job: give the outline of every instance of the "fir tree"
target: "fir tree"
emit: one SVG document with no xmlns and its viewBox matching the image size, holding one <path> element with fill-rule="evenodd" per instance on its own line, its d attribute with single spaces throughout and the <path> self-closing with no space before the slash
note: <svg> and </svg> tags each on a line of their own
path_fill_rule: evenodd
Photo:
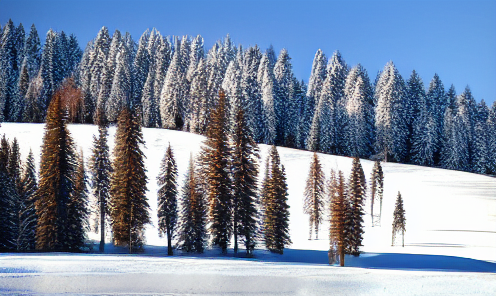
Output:
<svg viewBox="0 0 496 296">
<path fill-rule="evenodd" d="M 304 203 L 304 213 L 309 215 L 309 241 L 312 237 L 312 228 L 316 229 L 315 230 L 315 238 L 318 239 L 318 233 L 319 225 L 323 222 L 324 216 L 324 181 L 325 177 L 318 157 L 316 153 L 314 152 L 312 161 L 310 165 L 310 168 L 306 183 L 304 195 L 305 196 Z"/>
<path fill-rule="evenodd" d="M 405 215 L 405 211 L 403 207 L 403 200 L 399 191 L 398 194 L 396 201 L 395 208 L 393 215 L 392 234 L 392 246 L 394 246 L 394 244 L 397 233 L 401 231 L 402 239 L 402 245 L 404 248 L 404 237 L 406 220 Z"/>
<path fill-rule="evenodd" d="M 243 70 L 241 82 L 242 98 L 242 106 L 246 112 L 246 118 L 248 125 L 251 129 L 253 134 L 254 140 L 258 143 L 262 142 L 263 138 L 263 121 L 261 120 L 263 111 L 263 104 L 260 93 L 260 87 L 257 80 L 257 76 L 261 58 L 261 54 L 259 49 L 257 46 L 248 48 L 245 52 Z"/>
<path fill-rule="evenodd" d="M 19 233 L 17 242 L 18 250 L 25 251 L 31 251 L 35 250 L 36 243 L 36 239 L 35 235 L 36 231 L 37 219 L 35 206 L 36 198 L 36 193 L 38 186 L 36 178 L 36 175 L 34 159 L 31 149 L 30 152 L 25 163 L 23 175 L 21 180 L 22 188 L 22 192 L 20 196 Z"/>
<path fill-rule="evenodd" d="M 270 152 L 270 172 L 266 180 L 264 202 L 263 201 L 264 209 L 264 241 L 266 246 L 271 252 L 283 254 L 284 247 L 292 243 L 291 242 L 289 232 L 289 206 L 287 203 L 287 185 L 284 167 L 280 162 L 279 155 L 275 146 L 272 146 Z"/>
<path fill-rule="evenodd" d="M 291 84 L 293 81 L 293 74 L 292 70 L 291 59 L 286 49 L 282 49 L 273 70 L 276 86 L 275 90 L 274 107 L 276 118 L 276 136 L 275 143 L 282 145 L 287 145 L 287 139 L 286 139 L 288 132 L 289 110 L 292 105 L 290 94 Z"/>
<path fill-rule="evenodd" d="M 428 112 L 432 117 L 434 121 L 435 125 L 436 135 L 435 139 L 435 144 L 436 150 L 434 154 L 434 163 L 438 164 L 440 160 L 441 146 L 440 140 L 441 141 L 444 128 L 443 124 L 444 122 L 444 116 L 446 108 L 450 103 L 447 101 L 451 99 L 445 95 L 444 85 L 437 74 L 435 74 L 429 85 L 429 88 L 426 95 L 426 100 L 425 104 Z M 454 93 L 454 87 L 453 90 Z"/>
<path fill-rule="evenodd" d="M 77 169 L 74 175 L 74 188 L 71 194 L 67 207 L 68 225 L 67 223 L 68 249 L 71 251 L 81 251 L 84 246 L 86 238 L 86 231 L 88 228 L 88 210 L 86 206 L 88 201 L 87 181 L 84 163 L 84 158 L 81 150 L 78 158 Z"/>
<path fill-rule="evenodd" d="M 328 187 L 330 216 L 329 214 L 330 228 L 330 264 L 334 263 L 335 254 L 339 255 L 339 261 L 341 266 L 344 266 L 345 244 L 346 244 L 345 233 L 345 227 L 347 207 L 345 185 L 345 179 L 342 171 L 338 171 L 338 176 L 336 176 L 334 171 L 331 171 L 331 175 Z"/>
<path fill-rule="evenodd" d="M 140 146 L 144 144 L 142 132 L 138 118 L 125 108 L 121 112 L 119 116 L 115 138 L 113 170 L 110 183 L 111 210 L 110 213 L 115 245 L 128 245 L 130 252 L 142 249 L 144 241 L 144 228 L 146 224 L 150 222 L 149 211 L 149 206 L 146 197 L 146 184 L 147 182 L 146 171 L 144 164 L 144 155 Z"/>
<path fill-rule="evenodd" d="M 382 168 L 379 160 L 375 161 L 371 176 L 371 214 L 372 226 L 376 225 L 376 218 L 374 215 L 374 205 L 376 200 L 379 199 L 379 211 L 378 224 L 380 225 L 381 218 L 382 214 L 382 207 L 384 180 L 384 176 Z"/>
<path fill-rule="evenodd" d="M 99 230 L 101 235 L 99 248 L 100 252 L 104 251 L 106 231 L 106 227 L 109 223 L 109 219 L 110 211 L 109 207 L 110 193 L 110 179 L 112 172 L 112 168 L 109 153 L 109 148 L 107 143 L 108 131 L 108 125 L 104 117 L 103 110 L 96 111 L 99 115 L 97 116 L 98 130 L 98 138 L 94 136 L 93 141 L 92 154 L 89 163 L 90 177 L 90 184 L 92 189 L 93 195 L 96 199 L 95 207 L 93 210 L 96 214 L 95 228 L 97 233 Z"/>
<path fill-rule="evenodd" d="M 222 250 L 223 253 L 227 252 L 227 248 L 232 231 L 232 215 L 231 217 L 232 205 L 231 180 L 229 174 L 229 163 L 230 153 L 228 144 L 227 116 L 225 106 L 225 95 L 222 89 L 219 93 L 219 99 L 217 107 L 214 109 L 207 130 L 207 138 L 202 149 L 202 161 L 205 166 L 205 176 L 208 186 L 209 213 L 210 227 L 209 231 L 212 236 L 214 245 L 218 245 Z"/>
<path fill-rule="evenodd" d="M 257 227 L 257 185 L 258 166 L 257 161 L 259 156 L 257 145 L 253 139 L 250 130 L 247 126 L 243 110 L 239 108 L 236 118 L 233 134 L 232 168 L 233 184 L 233 224 L 234 252 L 237 253 L 238 247 L 238 236 L 243 236 L 247 255 L 252 255 L 255 242 Z"/>
<path fill-rule="evenodd" d="M 0 251 L 11 251 L 16 249 L 17 227 L 19 218 L 17 210 L 17 201 L 19 200 L 14 181 L 9 177 L 8 168 L 10 148 L 7 140 L 5 134 L 1 140 L 0 153 L 0 188 L 3 190 L 0 190 Z"/>
<path fill-rule="evenodd" d="M 207 211 L 205 200 L 199 188 L 198 176 L 196 175 L 192 156 L 191 155 L 188 169 L 182 190 L 181 209 L 181 221 L 179 225 L 178 242 L 178 247 L 187 252 L 192 252 L 203 253 L 205 246 L 207 234 L 206 231 L 206 225 L 207 219 L 206 215 Z"/>
<path fill-rule="evenodd" d="M 41 155 L 39 178 L 39 186 L 36 195 L 36 214 L 38 218 L 36 232 L 36 249 L 43 251 L 53 251 L 70 250 L 69 229 L 69 209 L 75 185 L 74 177 L 76 172 L 77 166 L 76 154 L 72 137 L 67 128 L 61 104 L 61 93 L 56 93 L 51 102 L 48 110 Z"/>
<path fill-rule="evenodd" d="M 365 191 L 366 193 L 364 173 L 358 157 L 353 158 L 352 171 L 349 180 L 347 194 L 347 198 L 349 205 L 345 225 L 346 252 L 355 256 L 359 256 L 360 252 L 359 249 L 361 245 L 363 237 L 363 217 L 365 213 L 363 208 L 365 201 Z"/>
<path fill-rule="evenodd" d="M 159 176 L 157 177 L 159 189 L 157 197 L 158 199 L 158 206 L 157 210 L 159 229 L 159 234 L 162 235 L 166 234 L 168 243 L 168 255 L 173 255 L 172 244 L 172 240 L 176 228 L 177 220 L 177 166 L 171 146 L 169 144 L 161 164 L 161 168 Z"/>
<path fill-rule="evenodd" d="M 405 121 L 408 129 L 407 144 L 408 155 L 412 154 L 413 145 L 420 145 L 417 143 L 424 141 L 429 141 L 437 140 L 437 131 L 436 122 L 432 121 L 434 130 L 433 130 L 435 138 L 431 139 L 427 138 L 428 136 L 419 131 L 419 124 L 427 125 L 428 120 L 426 117 L 431 114 L 427 108 L 426 103 L 424 86 L 422 80 L 416 71 L 414 69 L 406 84 L 405 109 Z M 438 143 L 434 143 L 435 146 Z"/>
</svg>

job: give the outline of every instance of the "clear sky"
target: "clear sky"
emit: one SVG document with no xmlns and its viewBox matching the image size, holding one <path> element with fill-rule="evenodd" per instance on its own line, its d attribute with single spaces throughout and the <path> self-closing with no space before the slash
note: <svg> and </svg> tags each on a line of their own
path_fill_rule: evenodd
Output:
<svg viewBox="0 0 496 296">
<path fill-rule="evenodd" d="M 264 1 L 234 0 L 225 1 L 211 0 L 184 1 L 146 0 L 136 1 L 118 0 L 0 0 L 0 22 L 3 27 L 10 17 L 16 25 L 22 22 L 26 30 L 34 23 L 42 39 L 49 28 L 76 34 L 83 49 L 88 41 L 94 38 L 102 26 L 107 26 L 112 34 L 115 29 L 130 32 L 136 41 L 146 29 L 155 27 L 164 35 L 203 35 L 206 49 L 229 33 L 236 44 L 241 44 L 245 47 L 257 44 L 263 49 L 272 44 L 277 52 L 286 47 L 291 58 L 296 77 L 308 81 L 315 52 L 320 47 L 329 58 L 335 50 L 339 50 L 347 63 L 351 66 L 361 63 L 368 71 L 371 78 L 390 60 L 394 62 L 406 81 L 414 68 L 419 73 L 427 87 L 434 74 L 438 73 L 447 90 L 452 83 L 460 94 L 468 84 L 477 101 L 483 99 L 490 105 L 496 98 L 496 0 L 466 0 L 408 1 L 404 0 L 386 1 L 359 0 L 337 1 L 314 1 L 268 0 Z"/>
</svg>

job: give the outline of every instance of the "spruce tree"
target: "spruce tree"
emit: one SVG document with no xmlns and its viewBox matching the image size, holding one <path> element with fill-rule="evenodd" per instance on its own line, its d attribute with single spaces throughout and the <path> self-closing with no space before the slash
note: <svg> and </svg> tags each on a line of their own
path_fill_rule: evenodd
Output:
<svg viewBox="0 0 496 296">
<path fill-rule="evenodd" d="M 383 195 L 384 177 L 382 167 L 379 160 L 375 161 L 371 176 L 371 214 L 372 228 L 376 223 L 376 218 L 374 215 L 374 205 L 376 200 L 379 199 L 379 211 L 378 224 L 380 225 L 381 218 L 382 214 L 382 205 Z"/>
<path fill-rule="evenodd" d="M 88 228 L 88 211 L 87 206 L 88 198 L 87 181 L 84 163 L 84 157 L 82 151 L 80 151 L 77 164 L 77 169 L 74 175 L 74 188 L 71 194 L 69 202 L 67 206 L 68 225 L 67 223 L 68 248 L 70 251 L 77 252 L 83 249 L 86 238 L 86 231 Z"/>
<path fill-rule="evenodd" d="M 206 228 L 207 218 L 207 207 L 201 191 L 199 188 L 199 183 L 198 179 L 200 176 L 195 173 L 193 158 L 191 155 L 188 169 L 182 190 L 181 201 L 181 211 L 178 235 L 178 247 L 187 252 L 192 252 L 203 253 L 205 247 L 207 234 Z"/>
<path fill-rule="evenodd" d="M 95 207 L 93 210 L 96 214 L 95 229 L 100 232 L 100 240 L 99 251 L 104 253 L 106 231 L 106 227 L 109 223 L 110 207 L 109 209 L 110 191 L 110 179 L 112 172 L 112 168 L 110 160 L 108 142 L 107 144 L 108 130 L 108 125 L 105 119 L 103 110 L 99 108 L 96 122 L 98 123 L 98 138 L 94 136 L 93 141 L 92 154 L 89 163 L 90 177 L 90 183 L 93 195 L 96 199 Z"/>
<path fill-rule="evenodd" d="M 63 109 L 61 105 L 61 93 L 56 93 L 51 102 L 48 110 L 41 154 L 39 178 L 39 186 L 36 195 L 36 214 L 38 218 L 37 222 L 36 237 L 36 249 L 43 251 L 57 251 L 70 250 L 69 235 L 69 208 L 75 185 L 74 177 L 77 169 L 77 162 L 74 144 L 72 137 L 67 128 Z"/>
<path fill-rule="evenodd" d="M 18 212 L 16 214 L 16 203 L 18 200 L 15 184 L 8 174 L 9 151 L 10 149 L 7 139 L 4 135 L 1 141 L 0 150 L 0 188 L 3 190 L 0 190 L 0 251 L 11 251 L 16 249 L 17 230 L 16 228 L 19 219 Z"/>
<path fill-rule="evenodd" d="M 337 177 L 334 171 L 331 171 L 331 175 L 328 186 L 329 202 L 330 206 L 329 207 L 330 213 L 329 217 L 330 225 L 330 260 L 330 264 L 334 263 L 336 254 L 339 255 L 339 261 L 341 266 L 344 266 L 345 244 L 346 244 L 345 233 L 345 227 L 347 207 L 345 185 L 345 179 L 342 171 L 339 171 Z"/>
<path fill-rule="evenodd" d="M 402 240 L 402 245 L 404 248 L 404 237 L 406 220 L 405 215 L 405 211 L 403 207 L 403 200 L 399 191 L 398 194 L 396 201 L 395 208 L 393 215 L 392 232 L 392 246 L 394 246 L 396 236 L 401 230 Z"/>
<path fill-rule="evenodd" d="M 205 166 L 205 176 L 208 186 L 209 214 L 210 226 L 209 231 L 212 237 L 214 245 L 218 245 L 222 250 L 223 253 L 227 252 L 227 248 L 232 231 L 232 218 L 231 214 L 232 208 L 232 183 L 229 174 L 229 165 L 230 153 L 228 137 L 226 108 L 225 107 L 226 101 L 224 91 L 219 91 L 219 100 L 217 105 L 211 115 L 210 122 L 207 129 L 207 138 L 202 149 L 202 161 Z"/>
<path fill-rule="evenodd" d="M 306 183 L 304 194 L 304 213 L 309 215 L 309 241 L 312 237 L 312 229 L 315 228 L 315 238 L 318 239 L 318 233 L 319 225 L 323 222 L 324 216 L 324 194 L 325 190 L 324 185 L 325 176 L 317 154 L 314 152 L 312 161 L 310 165 L 310 168 Z"/>
<path fill-rule="evenodd" d="M 140 125 L 139 119 L 126 108 L 121 111 L 118 118 L 117 129 L 115 139 L 113 170 L 110 183 L 111 210 L 110 213 L 114 238 L 114 244 L 128 247 L 130 252 L 142 249 L 144 241 L 144 226 L 150 222 L 149 211 L 149 206 L 146 197 L 146 184 L 147 182 L 146 171 L 144 164 L 144 155 L 141 149 L 141 145 L 144 145 L 143 137 Z"/>
<path fill-rule="evenodd" d="M 237 253 L 238 249 L 238 236 L 243 237 L 247 254 L 248 255 L 252 254 L 255 242 L 257 227 L 257 203 L 258 196 L 257 187 L 258 165 L 258 147 L 252 137 L 251 132 L 247 125 L 243 109 L 238 109 L 236 119 L 232 136 L 233 140 L 232 159 L 233 205 L 233 226 L 234 252 Z"/>
<path fill-rule="evenodd" d="M 269 153 L 270 161 L 270 172 L 267 178 L 266 183 L 264 202 L 264 241 L 268 250 L 275 253 L 283 254 L 284 247 L 291 244 L 289 229 L 289 206 L 287 203 L 288 192 L 284 167 L 285 166 L 281 165 L 279 155 L 275 146 L 272 146 Z"/>
<path fill-rule="evenodd" d="M 363 237 L 363 217 L 365 213 L 363 208 L 365 201 L 365 194 L 366 190 L 365 185 L 365 180 L 363 170 L 358 157 L 353 158 L 352 171 L 349 180 L 347 194 L 347 198 L 349 205 L 345 225 L 345 232 L 347 252 L 355 256 L 359 256 L 360 252 L 359 248 L 361 245 Z"/>
<path fill-rule="evenodd" d="M 157 179 L 159 188 L 157 196 L 158 200 L 158 205 L 157 209 L 159 232 L 160 235 L 167 235 L 168 247 L 168 255 L 173 255 L 172 244 L 172 240 L 176 228 L 177 220 L 177 166 L 172 149 L 169 142 L 169 144 L 161 164 L 160 173 Z"/>
<path fill-rule="evenodd" d="M 36 244 L 36 239 L 35 235 L 36 231 L 37 219 L 35 206 L 36 198 L 36 193 L 38 186 L 36 178 L 36 175 L 34 159 L 31 149 L 30 152 L 25 163 L 23 175 L 21 180 L 22 188 L 22 192 L 20 196 L 19 233 L 17 242 L 18 250 L 25 251 L 31 251 L 35 250 Z"/>
</svg>

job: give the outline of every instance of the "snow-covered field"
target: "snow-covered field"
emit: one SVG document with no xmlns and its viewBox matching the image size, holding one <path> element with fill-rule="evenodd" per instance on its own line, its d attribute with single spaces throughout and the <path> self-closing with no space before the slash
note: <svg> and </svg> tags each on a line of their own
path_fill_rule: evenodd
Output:
<svg viewBox="0 0 496 296">
<path fill-rule="evenodd" d="M 48 255 L 30 254 L 12 255 L 4 254 L 0 256 L 0 294 L 18 291 L 53 294 L 58 293 L 141 293 L 204 294 L 208 295 L 229 294 L 278 294 L 311 295 L 328 292 L 345 295 L 406 294 L 432 295 L 479 294 L 493 295 L 496 288 L 496 178 L 461 172 L 390 163 L 383 164 L 385 184 L 381 227 L 371 227 L 369 199 L 366 205 L 364 245 L 362 249 L 365 253 L 358 258 L 346 257 L 346 268 L 327 266 L 328 223 L 321 225 L 319 240 L 308 240 L 308 218 L 302 212 L 303 192 L 312 153 L 288 148 L 279 148 L 282 163 L 286 167 L 289 190 L 291 247 L 281 256 L 271 254 L 263 250 L 256 251 L 254 260 L 220 256 L 218 250 L 210 250 L 201 257 L 182 256 L 166 257 L 166 238 L 158 237 L 156 211 L 156 178 L 166 146 L 171 143 L 177 160 L 181 187 L 190 153 L 197 153 L 204 138 L 198 135 L 161 129 L 144 129 L 146 164 L 148 172 L 148 195 L 153 223 L 147 227 L 147 249 L 144 255 L 123 255 L 119 249 L 109 248 L 112 254 L 100 255 Z M 38 165 L 44 128 L 44 124 L 16 124 L 2 123 L 0 134 L 5 133 L 10 140 L 17 136 L 24 159 L 32 147 Z M 405 247 L 391 246 L 391 225 L 395 199 L 399 190 L 402 194 L 406 213 Z M 92 144 L 92 136 L 97 133 L 97 127 L 88 125 L 69 125 L 70 130 L 78 146 L 82 148 L 87 160 Z M 327 155 L 319 155 L 327 176 L 332 168 L 343 170 L 347 178 L 351 168 L 352 158 Z M 361 160 L 367 178 L 371 173 L 373 161 Z M 261 160 L 265 160 L 269 146 L 260 145 Z M 109 130 L 110 147 L 113 148 L 115 126 Z M 90 234 L 91 238 L 97 239 L 98 235 Z"/>
</svg>

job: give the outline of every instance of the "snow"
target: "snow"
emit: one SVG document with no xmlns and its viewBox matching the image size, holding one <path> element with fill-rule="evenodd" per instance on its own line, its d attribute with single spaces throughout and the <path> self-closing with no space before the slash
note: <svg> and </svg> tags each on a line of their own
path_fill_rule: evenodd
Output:
<svg viewBox="0 0 496 296">
<path fill-rule="evenodd" d="M 126 250 L 109 247 L 106 254 L 0 254 L 0 294 L 18 293 L 110 293 L 149 294 L 158 293 L 215 295 L 232 294 L 274 294 L 311 295 L 333 291 L 341 295 L 379 295 L 420 294 L 427 295 L 477 294 L 491 295 L 496 289 L 496 179 L 492 177 L 462 172 L 384 162 L 384 194 L 381 227 L 371 225 L 369 197 L 365 209 L 365 231 L 361 256 L 357 258 L 347 256 L 345 262 L 348 267 L 327 266 L 328 234 L 328 222 L 320 226 L 319 240 L 308 240 L 308 216 L 303 213 L 304 188 L 312 156 L 311 152 L 286 148 L 278 148 L 282 163 L 286 168 L 289 193 L 291 246 L 280 256 L 258 248 L 253 259 L 234 257 L 230 249 L 228 256 L 221 256 L 219 250 L 211 249 L 202 255 L 178 254 L 172 257 L 166 257 L 166 239 L 158 236 L 156 210 L 156 177 L 169 141 L 175 153 L 181 187 L 190 155 L 199 152 L 204 136 L 163 129 L 143 129 L 145 143 L 146 167 L 148 171 L 148 197 L 151 208 L 152 224 L 146 228 L 147 247 L 143 255 L 126 255 Z M 32 147 L 38 167 L 44 128 L 43 124 L 1 123 L 0 134 L 5 133 L 10 140 L 17 136 L 23 160 Z M 399 190 L 402 194 L 406 216 L 405 247 L 391 245 L 392 220 L 395 200 Z M 69 125 L 70 131 L 88 159 L 92 145 L 92 137 L 97 134 L 97 127 L 90 125 Z M 332 168 L 342 170 L 349 178 L 352 158 L 318 154 L 327 178 Z M 361 160 L 368 181 L 372 171 L 373 161 Z M 109 147 L 113 149 L 115 126 L 109 129 Z M 269 146 L 260 145 L 261 159 L 265 161 Z M 90 233 L 90 238 L 95 240 L 95 250 L 99 235 Z M 265 164 L 261 162 L 260 169 L 262 175 Z M 378 212 L 378 204 L 373 208 Z"/>
</svg>

